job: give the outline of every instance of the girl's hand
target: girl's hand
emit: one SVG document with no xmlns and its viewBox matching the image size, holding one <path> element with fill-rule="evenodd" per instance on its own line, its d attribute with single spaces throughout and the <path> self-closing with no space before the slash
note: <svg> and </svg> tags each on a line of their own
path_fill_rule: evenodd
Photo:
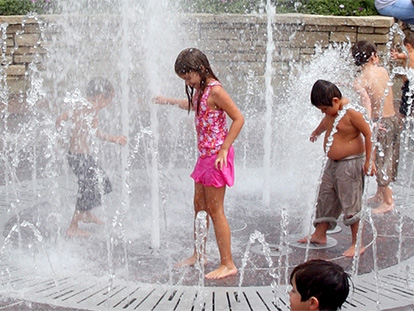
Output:
<svg viewBox="0 0 414 311">
<path fill-rule="evenodd" d="M 157 96 L 153 98 L 152 101 L 154 104 L 158 104 L 165 105 L 169 103 L 169 101 L 167 97 L 161 96 Z"/>
<path fill-rule="evenodd" d="M 221 148 L 216 158 L 215 163 L 215 168 L 219 170 L 222 170 L 223 167 L 228 167 L 227 166 L 227 158 L 228 150 L 226 149 Z M 223 165 L 224 163 L 224 166 Z"/>
</svg>

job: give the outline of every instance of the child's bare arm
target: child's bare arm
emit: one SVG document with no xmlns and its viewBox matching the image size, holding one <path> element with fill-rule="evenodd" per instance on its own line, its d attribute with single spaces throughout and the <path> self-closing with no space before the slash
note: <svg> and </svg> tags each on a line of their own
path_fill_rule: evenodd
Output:
<svg viewBox="0 0 414 311">
<path fill-rule="evenodd" d="M 68 112 L 66 110 L 64 113 L 57 117 L 55 124 L 55 126 L 58 131 L 61 131 L 62 127 L 62 123 L 63 121 L 67 121 L 69 116 Z"/>
<path fill-rule="evenodd" d="M 163 105 L 173 105 L 177 106 L 182 109 L 188 109 L 188 101 L 183 99 L 179 99 L 169 98 L 162 96 L 158 96 L 154 98 L 153 99 L 153 103 Z"/>
<path fill-rule="evenodd" d="M 368 94 L 366 89 L 363 86 L 364 82 L 359 78 L 355 80 L 354 84 L 354 88 L 360 98 L 360 100 L 362 104 L 365 108 L 367 112 L 367 115 L 368 119 L 371 119 L 371 111 L 372 109 L 371 104 L 371 100 Z"/>
<path fill-rule="evenodd" d="M 316 141 L 318 136 L 319 136 L 324 132 L 326 131 L 325 117 L 324 117 L 319 124 L 315 130 L 311 133 L 310 140 L 311 142 L 315 142 Z"/>
<path fill-rule="evenodd" d="M 406 54 L 402 52 L 397 52 L 399 51 L 395 49 L 393 50 L 392 50 L 390 54 L 391 54 L 391 58 L 394 60 L 405 60 L 407 59 L 407 55 Z"/>
<path fill-rule="evenodd" d="M 236 105 L 227 92 L 221 87 L 213 87 L 211 93 L 215 105 L 225 111 L 226 113 L 232 121 L 226 138 L 223 143 L 217 156 L 215 164 L 217 168 L 221 169 L 223 165 L 227 165 L 227 153 L 229 149 L 239 134 L 244 124 L 244 118 L 241 112 Z"/>
<path fill-rule="evenodd" d="M 351 119 L 350 117 L 351 122 L 356 129 L 364 136 L 366 158 L 364 166 L 364 173 L 368 175 L 373 176 L 376 172 L 376 167 L 374 162 L 371 158 L 373 151 L 373 147 L 371 139 L 372 139 L 372 133 L 369 125 L 366 121 L 362 113 L 361 113 L 351 109 L 346 112 L 351 114 Z"/>
<path fill-rule="evenodd" d="M 97 131 L 97 135 L 100 139 L 111 142 L 116 143 L 122 146 L 123 146 L 127 143 L 127 139 L 125 136 L 119 135 L 111 135 L 104 132 L 99 129 Z"/>
</svg>

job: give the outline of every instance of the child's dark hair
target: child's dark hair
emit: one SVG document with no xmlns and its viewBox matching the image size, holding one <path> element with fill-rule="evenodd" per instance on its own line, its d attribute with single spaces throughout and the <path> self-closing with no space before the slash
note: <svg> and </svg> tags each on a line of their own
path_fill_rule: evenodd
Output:
<svg viewBox="0 0 414 311">
<path fill-rule="evenodd" d="M 175 65 L 175 70 L 176 74 L 180 76 L 190 72 L 197 72 L 201 78 L 199 95 L 197 101 L 197 114 L 199 105 L 198 104 L 205 89 L 206 85 L 206 81 L 208 77 L 210 77 L 218 81 L 218 79 L 215 75 L 212 70 L 209 62 L 205 54 L 199 50 L 195 48 L 188 48 L 182 51 L 181 51 L 176 60 Z M 194 89 L 185 84 L 185 88 L 188 100 L 188 112 L 193 104 L 193 95 Z"/>
<path fill-rule="evenodd" d="M 295 267 L 290 276 L 291 285 L 294 279 L 296 288 L 301 297 L 301 301 L 305 301 L 313 297 L 317 298 L 319 302 L 319 311 L 337 310 L 342 306 L 349 294 L 349 282 L 350 278 L 348 274 L 344 271 L 342 267 L 335 263 L 319 259 L 314 260 L 310 260 Z"/>
<path fill-rule="evenodd" d="M 405 45 L 410 44 L 414 49 L 414 33 L 411 31 L 406 31 L 405 33 L 405 37 L 403 41 L 404 46 Z"/>
<path fill-rule="evenodd" d="M 91 97 L 95 97 L 100 95 L 104 95 L 105 97 L 109 97 L 113 95 L 114 91 L 114 88 L 112 84 L 106 78 L 100 77 L 96 77 L 92 79 L 91 79 L 87 86 L 86 91 L 86 96 Z"/>
<path fill-rule="evenodd" d="M 356 66 L 361 66 L 367 63 L 371 57 L 377 53 L 377 49 L 375 44 L 365 40 L 362 40 L 357 42 L 352 46 L 351 50 L 354 61 Z"/>
<path fill-rule="evenodd" d="M 328 106 L 333 107 L 332 101 L 334 97 L 341 99 L 342 95 L 340 91 L 336 85 L 328 81 L 324 80 L 317 80 L 314 84 L 312 88 L 311 95 L 311 102 L 315 107 L 324 106 Z"/>
</svg>

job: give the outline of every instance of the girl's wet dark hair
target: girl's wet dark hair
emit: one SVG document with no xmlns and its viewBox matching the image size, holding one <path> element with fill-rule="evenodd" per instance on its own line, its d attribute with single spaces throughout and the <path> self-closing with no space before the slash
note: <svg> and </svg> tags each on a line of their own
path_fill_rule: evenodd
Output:
<svg viewBox="0 0 414 311">
<path fill-rule="evenodd" d="M 311 102 L 315 107 L 324 106 L 328 106 L 333 107 L 332 101 L 334 97 L 341 99 L 342 95 L 340 91 L 336 85 L 328 81 L 324 80 L 317 80 L 314 84 L 312 88 L 311 95 Z"/>
<path fill-rule="evenodd" d="M 201 79 L 200 86 L 200 91 L 198 95 L 197 102 L 197 114 L 198 112 L 199 102 L 204 91 L 206 86 L 206 81 L 208 77 L 212 78 L 219 81 L 212 70 L 209 62 L 205 54 L 198 49 L 194 48 L 188 48 L 182 51 L 181 51 L 176 60 L 175 65 L 175 71 L 177 75 L 181 76 L 186 74 L 190 72 L 196 72 L 200 75 Z M 193 105 L 193 97 L 194 89 L 185 84 L 185 90 L 187 95 L 188 101 L 188 112 Z"/>
<path fill-rule="evenodd" d="M 91 97 L 95 97 L 100 95 L 104 95 L 105 97 L 109 97 L 113 95 L 114 91 L 114 87 L 108 79 L 101 77 L 96 77 L 92 79 L 91 79 L 86 89 L 86 96 Z"/>
<path fill-rule="evenodd" d="M 290 284 L 295 280 L 296 289 L 301 296 L 301 301 L 305 301 L 313 297 L 317 298 L 319 302 L 319 311 L 338 310 L 342 305 L 348 296 L 350 288 L 350 276 L 344 271 L 342 267 L 335 263 L 319 259 L 314 260 L 310 260 L 295 267 L 290 276 Z"/>
<path fill-rule="evenodd" d="M 377 53 L 377 49 L 375 44 L 365 40 L 362 40 L 357 42 L 352 46 L 351 50 L 354 61 L 356 66 L 361 66 L 367 63 L 371 57 Z"/>
</svg>

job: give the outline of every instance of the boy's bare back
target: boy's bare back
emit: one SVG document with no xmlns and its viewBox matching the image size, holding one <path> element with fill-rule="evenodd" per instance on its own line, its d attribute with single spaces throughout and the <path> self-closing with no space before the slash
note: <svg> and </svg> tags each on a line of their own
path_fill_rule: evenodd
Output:
<svg viewBox="0 0 414 311">
<path fill-rule="evenodd" d="M 360 96 L 365 107 L 367 108 L 370 119 L 378 119 L 382 117 L 389 117 L 394 115 L 393 93 L 392 88 L 388 86 L 389 76 L 387 71 L 384 67 L 372 66 L 369 64 L 363 68 L 361 75 L 355 80 L 355 87 Z M 384 94 L 388 89 L 388 95 Z"/>
</svg>

